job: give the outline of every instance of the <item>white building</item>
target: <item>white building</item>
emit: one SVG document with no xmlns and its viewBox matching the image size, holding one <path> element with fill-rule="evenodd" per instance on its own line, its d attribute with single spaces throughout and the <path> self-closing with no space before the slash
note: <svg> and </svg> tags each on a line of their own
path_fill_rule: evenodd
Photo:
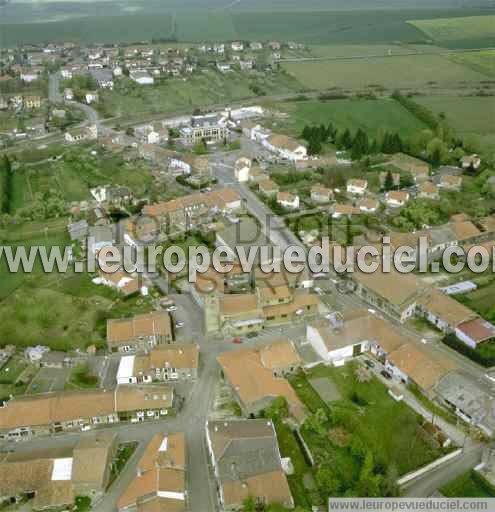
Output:
<svg viewBox="0 0 495 512">
<path fill-rule="evenodd" d="M 303 160 L 307 159 L 307 151 L 306 147 L 290 137 L 283 135 L 274 134 L 262 140 L 262 145 L 272 152 L 276 154 L 280 157 L 294 162 L 298 160 Z"/>
<path fill-rule="evenodd" d="M 243 157 L 238 159 L 235 163 L 234 171 L 236 180 L 242 183 L 249 181 L 250 172 L 252 164 L 251 160 L 247 158 Z"/>
<path fill-rule="evenodd" d="M 388 206 L 393 208 L 402 207 L 409 201 L 410 196 L 408 192 L 400 191 L 390 191 L 385 194 L 385 201 Z"/>
<path fill-rule="evenodd" d="M 300 205 L 300 200 L 298 195 L 294 195 L 288 192 L 278 192 L 277 197 L 277 203 L 284 207 L 290 209 L 298 209 Z"/>
<path fill-rule="evenodd" d="M 132 70 L 129 75 L 130 79 L 141 85 L 153 85 L 154 83 L 154 78 L 145 70 Z"/>
<path fill-rule="evenodd" d="M 354 195 L 362 195 L 366 192 L 368 185 L 368 184 L 367 180 L 361 179 L 351 179 L 347 181 L 347 188 L 346 186 L 347 193 Z"/>
</svg>

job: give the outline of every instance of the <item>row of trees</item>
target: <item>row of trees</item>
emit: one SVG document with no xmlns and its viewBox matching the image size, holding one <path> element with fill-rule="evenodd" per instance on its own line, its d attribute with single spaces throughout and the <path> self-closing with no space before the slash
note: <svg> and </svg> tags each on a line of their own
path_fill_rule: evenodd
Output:
<svg viewBox="0 0 495 512">
<path fill-rule="evenodd" d="M 353 135 L 348 128 L 341 130 L 337 130 L 331 122 L 327 125 L 311 126 L 306 125 L 302 131 L 301 136 L 308 143 L 308 154 L 313 155 L 317 155 L 322 152 L 325 143 L 333 143 L 340 150 L 345 150 L 350 151 L 352 160 L 358 160 L 367 155 L 381 153 L 391 154 L 404 151 L 405 144 L 399 134 L 386 132 L 381 139 L 375 138 L 371 140 L 365 131 L 360 128 Z"/>
</svg>

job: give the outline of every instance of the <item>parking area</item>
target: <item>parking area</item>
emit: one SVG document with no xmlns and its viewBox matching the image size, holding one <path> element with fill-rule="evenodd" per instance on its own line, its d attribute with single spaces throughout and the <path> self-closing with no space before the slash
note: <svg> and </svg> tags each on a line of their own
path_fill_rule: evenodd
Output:
<svg viewBox="0 0 495 512">
<path fill-rule="evenodd" d="M 28 394 L 42 393 L 59 391 L 63 391 L 70 373 L 70 368 L 64 368 L 60 369 L 56 368 L 41 368 L 31 382 L 26 392 Z"/>
</svg>

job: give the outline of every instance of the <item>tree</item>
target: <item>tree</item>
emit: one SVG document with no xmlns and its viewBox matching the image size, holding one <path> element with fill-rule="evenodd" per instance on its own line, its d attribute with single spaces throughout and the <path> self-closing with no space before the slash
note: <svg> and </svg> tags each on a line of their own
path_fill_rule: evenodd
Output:
<svg viewBox="0 0 495 512">
<path fill-rule="evenodd" d="M 305 423 L 306 427 L 310 430 L 320 435 L 325 435 L 326 431 L 325 423 L 327 423 L 328 419 L 327 415 L 324 409 L 319 408 L 315 413 L 308 416 Z"/>
<path fill-rule="evenodd" d="M 368 154 L 370 148 L 368 136 L 362 129 L 358 129 L 354 138 L 352 142 L 352 147 L 351 156 L 353 160 L 357 160 L 361 159 L 364 155 Z"/>
<path fill-rule="evenodd" d="M 265 409 L 264 413 L 264 417 L 270 418 L 274 422 L 288 417 L 289 411 L 287 401 L 285 397 L 278 397 L 274 399 L 269 407 Z"/>
<path fill-rule="evenodd" d="M 391 170 L 389 170 L 386 175 L 384 183 L 384 187 L 383 187 L 385 191 L 389 191 L 393 189 L 394 189 L 394 181 L 393 176 Z"/>
<path fill-rule="evenodd" d="M 379 497 L 381 493 L 381 483 L 382 477 L 374 473 L 374 462 L 372 452 L 368 450 L 366 453 L 361 469 L 357 486 L 358 495 L 362 497 Z"/>
<path fill-rule="evenodd" d="M 322 465 L 317 471 L 315 476 L 316 484 L 323 498 L 325 499 L 329 496 L 335 496 L 339 491 L 341 487 L 341 482 L 332 470 L 328 467 Z"/>
</svg>

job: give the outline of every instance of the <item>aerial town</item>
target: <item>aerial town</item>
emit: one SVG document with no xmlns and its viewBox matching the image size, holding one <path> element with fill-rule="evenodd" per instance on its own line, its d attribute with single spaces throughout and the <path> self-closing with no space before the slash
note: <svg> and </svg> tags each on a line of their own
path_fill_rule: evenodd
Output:
<svg viewBox="0 0 495 512">
<path fill-rule="evenodd" d="M 295 36 L 231 38 L 100 43 L 55 36 L 50 40 L 11 43 L 0 19 L 0 489 L 1 511 L 194 512 L 324 512 L 333 497 L 495 498 L 495 276 L 492 269 L 495 244 L 495 51 L 491 49 L 448 45 L 434 26 L 407 29 L 423 33 L 424 42 L 372 42 L 367 50 L 356 41 L 332 46 Z M 414 248 L 409 255 L 416 262 L 421 239 L 426 245 L 424 271 L 315 271 L 266 270 L 262 252 L 247 267 L 237 250 L 258 247 L 324 251 L 331 262 L 371 244 L 376 257 L 395 264 L 400 247 Z M 220 248 L 234 258 L 230 270 L 221 273 L 212 263 L 191 281 L 191 261 L 174 273 L 161 262 L 142 273 L 123 264 L 115 272 L 94 264 L 108 248 L 150 252 L 156 246 L 163 252 L 204 247 L 209 254 Z M 68 270 L 47 272 L 36 262 L 31 271 L 11 272 L 13 250 L 68 248 Z M 399 70 L 395 81 L 373 69 L 386 59 Z M 444 255 L 450 253 L 460 270 L 448 272 Z M 468 263 L 461 250 L 479 255 Z M 0 2 L 6 13 L 16 2 Z M 432 59 L 427 71 L 417 62 Z"/>
</svg>

